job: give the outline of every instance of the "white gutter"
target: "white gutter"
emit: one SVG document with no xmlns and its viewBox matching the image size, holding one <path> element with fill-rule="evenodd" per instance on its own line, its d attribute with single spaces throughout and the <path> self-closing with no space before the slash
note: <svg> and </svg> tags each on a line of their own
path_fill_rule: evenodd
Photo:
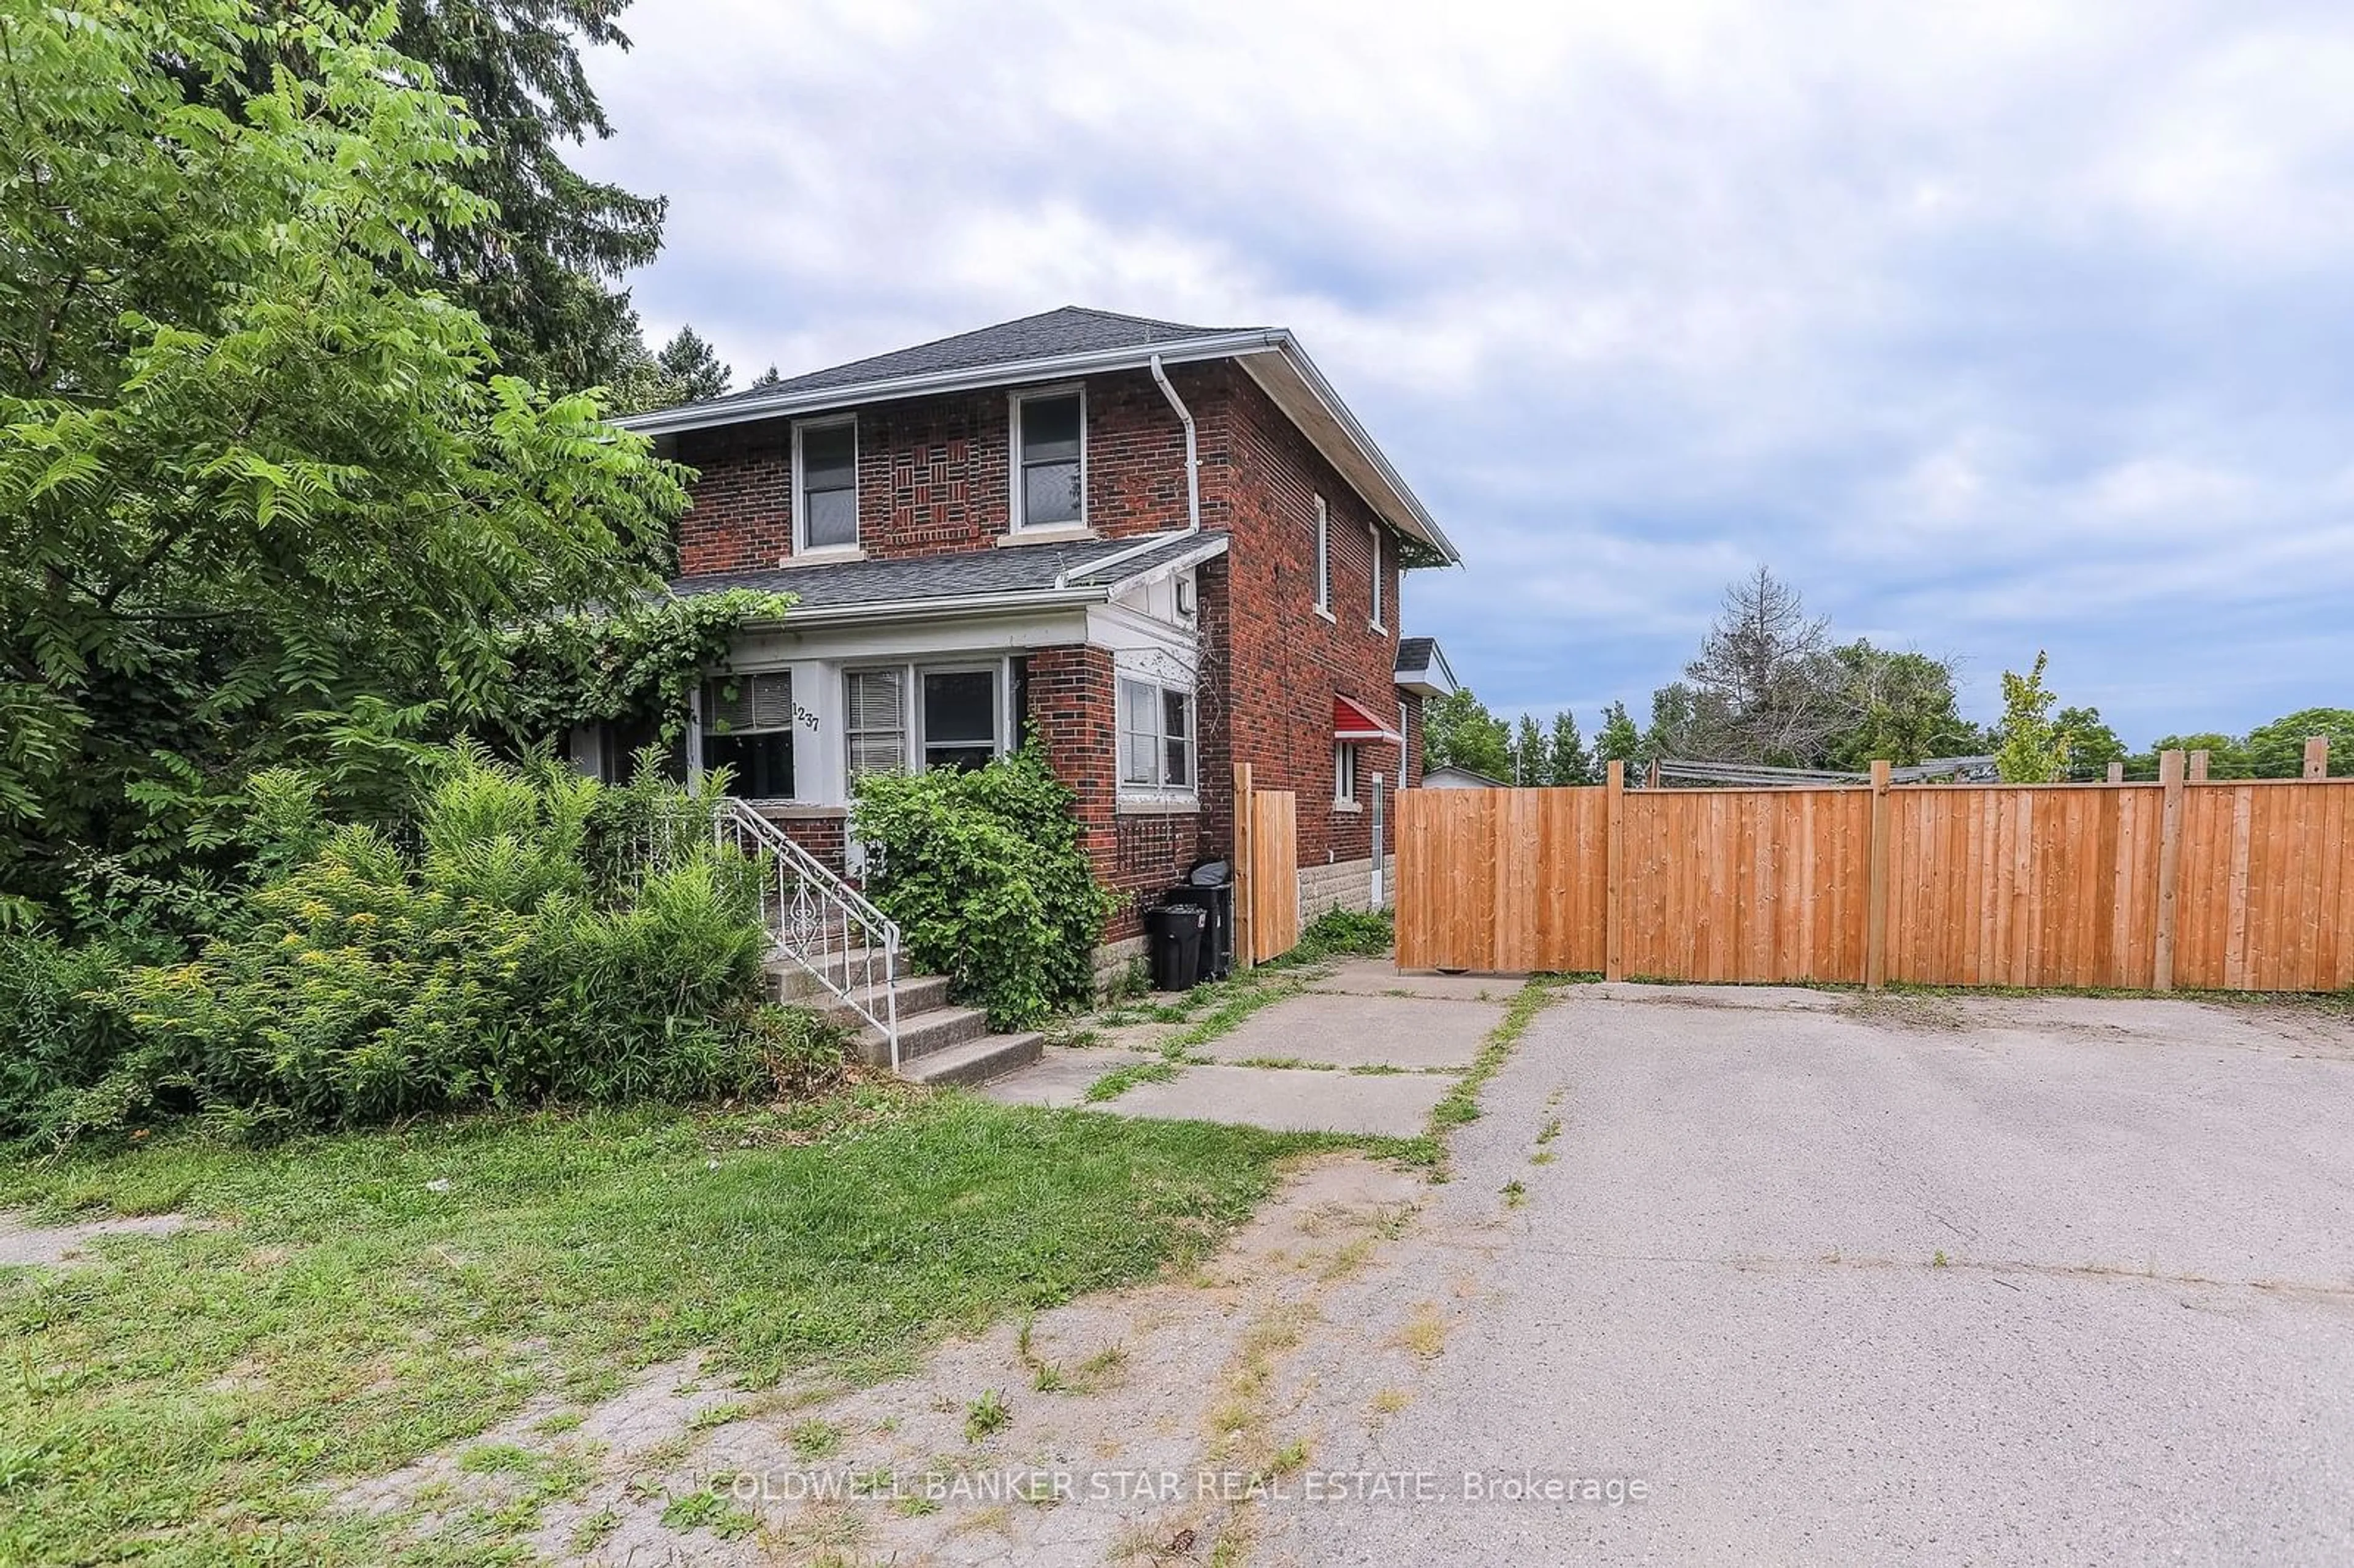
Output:
<svg viewBox="0 0 2354 1568">
<path fill-rule="evenodd" d="M 1182 424 L 1184 432 L 1188 527 L 1174 538 L 1199 534 L 1201 527 L 1196 429 L 1193 416 L 1164 373 L 1162 355 L 1154 353 L 1148 363 L 1150 374 Z M 1153 535 L 1097 561 L 1064 570 L 1055 579 L 1055 588 L 1065 588 L 1073 574 L 1088 576 L 1147 553 L 1170 541 L 1172 535 Z"/>
<path fill-rule="evenodd" d="M 1282 348 L 1290 335 L 1283 329 L 1259 329 L 1190 339 L 1155 350 L 1148 345 L 1134 345 L 903 376 L 887 376 L 873 381 L 646 412 L 610 421 L 622 428 L 648 434 L 662 434 L 836 408 L 854 404 L 991 387 L 1034 380 L 1050 380 L 1114 370 L 1143 368 L 1163 356 L 1174 364 L 1269 352 Z"/>
</svg>

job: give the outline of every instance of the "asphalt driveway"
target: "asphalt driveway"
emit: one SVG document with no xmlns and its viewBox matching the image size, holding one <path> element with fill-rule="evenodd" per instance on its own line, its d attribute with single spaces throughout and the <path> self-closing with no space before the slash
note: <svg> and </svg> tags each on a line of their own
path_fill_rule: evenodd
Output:
<svg viewBox="0 0 2354 1568">
<path fill-rule="evenodd" d="M 1322 1411 L 1319 1468 L 1437 1477 L 1441 1501 L 1278 1502 L 1267 1511 L 1260 1561 L 1317 1563 L 2123 1562 L 2316 1563 L 2354 1562 L 2354 1024 L 2309 1008 L 2073 999 L 1869 1001 L 1819 993 L 1591 986 L 1565 988 L 1483 1097 L 1486 1116 L 1455 1136 L 1455 1171 L 1424 1215 L 1439 1244 L 1418 1271 L 1449 1303 L 1416 1383 L 1394 1389 L 1395 1367 L 1344 1353 L 1308 1370 Z M 1464 1500 L 1465 1471 L 1493 1490 L 1564 1480 L 1596 1501 Z"/>
</svg>

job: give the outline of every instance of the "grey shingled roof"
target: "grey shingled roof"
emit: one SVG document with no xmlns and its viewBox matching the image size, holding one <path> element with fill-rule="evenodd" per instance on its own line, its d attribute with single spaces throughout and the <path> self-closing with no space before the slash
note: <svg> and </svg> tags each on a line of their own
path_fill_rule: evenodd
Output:
<svg viewBox="0 0 2354 1568">
<path fill-rule="evenodd" d="M 1227 535 L 1215 532 L 1173 534 L 1154 547 L 1090 571 L 1088 563 L 1109 560 L 1140 543 L 1136 539 L 1104 539 L 982 549 L 921 557 L 845 561 L 684 577 L 672 582 L 673 592 L 689 596 L 741 588 L 793 593 L 800 609 L 840 609 L 914 600 L 1044 592 L 1055 588 L 1057 577 L 1069 572 L 1068 588 L 1107 588 L 1208 546 L 1224 545 Z"/>
<path fill-rule="evenodd" d="M 1204 327 L 1130 316 L 1076 306 L 1069 306 L 791 377 L 686 407 L 718 407 L 753 397 L 769 398 L 919 376 L 1023 363 L 1069 355 L 1129 348 L 1155 347 L 1263 329 Z"/>
<path fill-rule="evenodd" d="M 1400 639 L 1395 664 L 1396 673 L 1403 673 L 1426 671 L 1429 668 L 1436 650 L 1436 640 L 1426 636 Z"/>
</svg>

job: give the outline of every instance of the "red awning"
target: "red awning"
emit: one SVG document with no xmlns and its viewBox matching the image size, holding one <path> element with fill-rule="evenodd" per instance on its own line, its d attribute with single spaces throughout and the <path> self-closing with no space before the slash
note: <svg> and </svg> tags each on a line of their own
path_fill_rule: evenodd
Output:
<svg viewBox="0 0 2354 1568">
<path fill-rule="evenodd" d="M 1384 741 L 1403 745 L 1403 736 L 1373 716 L 1368 709 L 1352 699 L 1336 694 L 1333 700 L 1334 738 L 1341 741 Z"/>
</svg>

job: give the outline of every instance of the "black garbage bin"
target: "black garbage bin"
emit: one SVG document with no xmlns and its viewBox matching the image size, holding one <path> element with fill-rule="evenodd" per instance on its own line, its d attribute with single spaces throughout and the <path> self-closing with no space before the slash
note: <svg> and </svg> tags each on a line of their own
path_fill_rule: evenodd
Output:
<svg viewBox="0 0 2354 1568">
<path fill-rule="evenodd" d="M 1222 859 L 1201 862 L 1191 869 L 1187 883 L 1172 889 L 1165 895 L 1165 903 L 1195 905 L 1206 910 L 1207 921 L 1202 940 L 1198 973 L 1201 982 L 1226 979 L 1233 971 L 1235 934 L 1233 908 L 1234 888 L 1229 863 Z"/>
<path fill-rule="evenodd" d="M 1201 948 L 1207 912 L 1196 905 L 1167 904 L 1147 911 L 1144 916 L 1154 989 L 1165 991 L 1184 991 L 1198 983 Z"/>
</svg>

